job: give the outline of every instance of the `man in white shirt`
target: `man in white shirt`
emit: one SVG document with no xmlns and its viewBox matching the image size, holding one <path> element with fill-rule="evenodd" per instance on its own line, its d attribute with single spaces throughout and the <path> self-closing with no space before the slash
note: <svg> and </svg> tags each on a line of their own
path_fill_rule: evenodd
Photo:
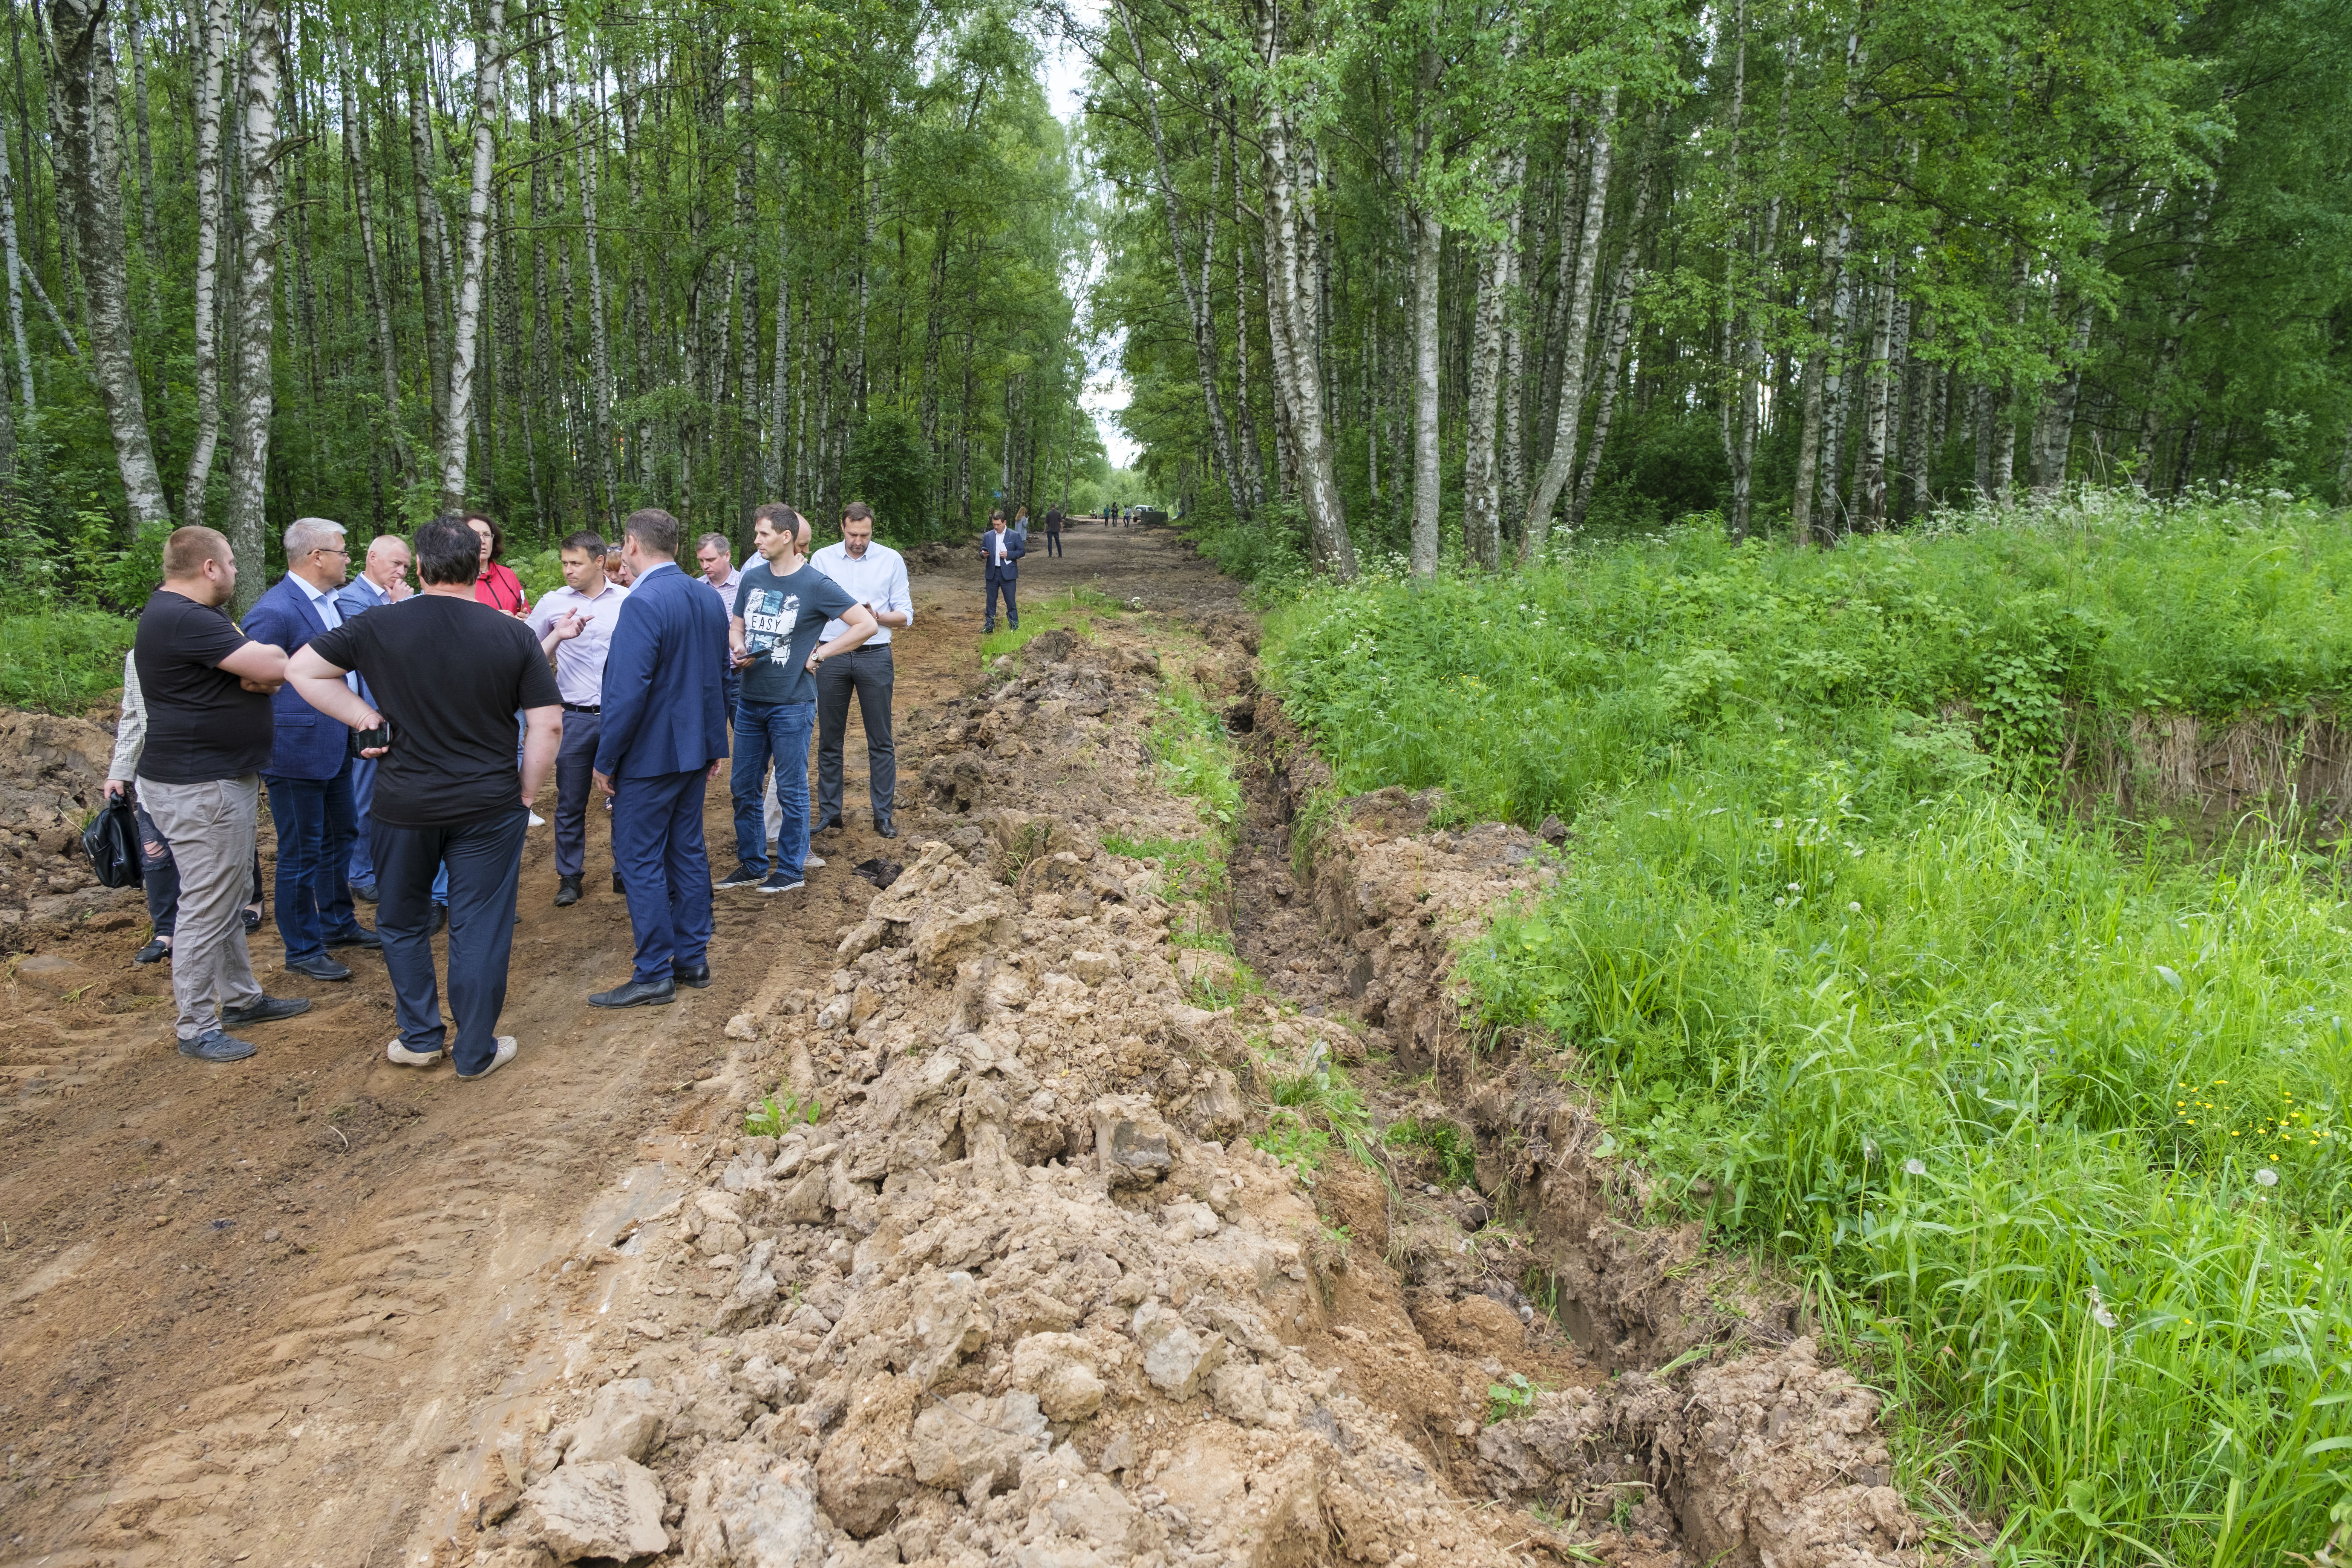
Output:
<svg viewBox="0 0 2352 1568">
<path fill-rule="evenodd" d="M 814 568 L 850 593 L 874 615 L 881 628 L 862 646 L 821 666 L 816 677 L 819 747 L 818 832 L 843 826 L 843 762 L 849 702 L 855 690 L 869 752 L 869 800 L 877 833 L 894 838 L 895 754 L 892 730 L 893 658 L 890 644 L 893 629 L 911 626 L 912 610 L 906 563 L 898 552 L 874 542 L 874 518 L 869 505 L 854 501 L 845 510 L 842 541 L 818 550 L 811 560 Z M 819 641 L 828 644 L 848 628 L 836 619 L 824 626 Z"/>
<path fill-rule="evenodd" d="M 553 661 L 563 716 L 562 742 L 556 763 L 555 864 L 560 880 L 554 905 L 565 908 L 580 900 L 584 872 L 585 823 L 595 755 L 601 736 L 602 685 L 614 626 L 629 590 L 610 580 L 605 569 L 607 545 L 597 533 L 583 531 L 562 540 L 559 554 L 566 585 L 542 596 L 526 621 Z M 623 891 L 617 868 L 614 873 L 614 891 Z"/>
<path fill-rule="evenodd" d="M 731 563 L 731 543 L 719 532 L 708 532 L 697 540 L 697 559 L 700 568 L 700 581 L 717 593 L 728 615 L 731 616 L 742 574 Z M 730 664 L 723 673 L 721 683 L 730 726 L 740 697 L 740 674 Z"/>
<path fill-rule="evenodd" d="M 407 577 L 412 553 L 400 535 L 383 534 L 373 540 L 367 548 L 362 573 L 335 593 L 335 605 L 343 619 L 405 599 L 412 591 Z M 347 867 L 348 883 L 355 898 L 373 903 L 376 891 L 369 816 L 378 760 L 362 757 L 352 762 L 352 789 L 356 830 Z M 358 688 L 362 697 L 369 697 L 362 682 Z"/>
</svg>

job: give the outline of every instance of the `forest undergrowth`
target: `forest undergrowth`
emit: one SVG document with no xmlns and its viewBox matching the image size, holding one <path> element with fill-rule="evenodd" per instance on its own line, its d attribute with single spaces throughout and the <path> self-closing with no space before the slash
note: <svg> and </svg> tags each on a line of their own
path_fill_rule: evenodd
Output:
<svg viewBox="0 0 2352 1568">
<path fill-rule="evenodd" d="M 2086 819 L 2058 804 L 2064 738 L 2148 709 L 2214 719 L 2327 710 L 2352 659 L 2340 586 L 2352 568 L 2352 519 L 2257 494 L 2169 508 L 2095 493 L 2066 507 L 1794 553 L 1695 525 L 1515 574 L 1420 581 L 1382 574 L 1294 596 L 1268 616 L 1267 670 L 1334 767 L 1339 790 L 1442 786 L 1457 818 L 1565 819 L 1567 874 L 1544 900 L 1500 918 L 1460 968 L 1493 1023 L 1543 1025 L 1580 1051 L 1619 1147 L 1648 1166 L 1665 1210 L 1704 1217 L 1724 1245 L 1760 1247 L 1797 1274 L 1832 1345 L 1885 1389 L 1906 1491 L 1922 1504 L 1995 1521 L 2002 1561 L 2258 1564 L 2317 1552 L 2352 1510 L 2352 1166 L 2345 1154 L 2344 1086 L 2352 1079 L 2352 919 L 2342 845 L 2320 841 L 2306 802 L 2245 817 L 2218 841 L 2164 820 Z"/>
</svg>

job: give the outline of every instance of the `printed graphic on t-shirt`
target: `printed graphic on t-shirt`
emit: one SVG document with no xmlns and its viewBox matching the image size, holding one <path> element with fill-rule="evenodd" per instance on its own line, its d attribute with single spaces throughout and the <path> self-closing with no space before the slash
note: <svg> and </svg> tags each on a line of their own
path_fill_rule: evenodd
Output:
<svg viewBox="0 0 2352 1568">
<path fill-rule="evenodd" d="M 773 589 L 759 589 L 747 595 L 744 606 L 745 641 L 748 651 L 779 665 L 789 663 L 791 637 L 797 624 L 801 602 L 798 594 Z"/>
</svg>

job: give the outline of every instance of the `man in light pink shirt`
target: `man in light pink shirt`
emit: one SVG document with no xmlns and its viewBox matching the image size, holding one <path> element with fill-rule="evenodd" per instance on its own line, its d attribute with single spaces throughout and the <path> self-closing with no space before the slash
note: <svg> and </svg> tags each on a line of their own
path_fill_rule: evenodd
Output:
<svg viewBox="0 0 2352 1568">
<path fill-rule="evenodd" d="M 629 590 L 609 580 L 605 571 L 606 545 L 597 533 L 581 531 L 564 539 L 559 552 L 566 585 L 544 595 L 528 615 L 527 623 L 554 661 L 558 690 L 563 711 L 563 733 L 556 764 L 557 803 L 554 818 L 555 862 L 560 879 L 555 906 L 567 907 L 580 900 L 584 870 L 585 825 L 593 763 L 600 736 L 602 685 L 614 626 Z M 614 891 L 622 891 L 618 870 L 614 869 Z"/>
</svg>

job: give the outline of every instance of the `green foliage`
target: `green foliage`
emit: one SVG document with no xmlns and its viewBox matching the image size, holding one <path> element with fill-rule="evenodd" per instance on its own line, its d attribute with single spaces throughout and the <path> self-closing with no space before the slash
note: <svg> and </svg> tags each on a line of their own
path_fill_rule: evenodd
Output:
<svg viewBox="0 0 2352 1568">
<path fill-rule="evenodd" d="M 1154 863 L 1160 871 L 1161 892 L 1172 901 L 1196 900 L 1205 903 L 1220 901 L 1229 895 L 1230 885 L 1223 842 L 1212 835 L 1185 839 L 1159 838 L 1135 839 L 1114 832 L 1102 838 L 1101 847 L 1111 854 Z"/>
<path fill-rule="evenodd" d="M 1613 1135 L 1675 1191 L 1710 1182 L 1709 1223 L 1785 1260 L 1840 1343 L 1889 1391 L 1901 1479 L 1956 1473 L 1970 1507 L 2009 1514 L 2019 1562 L 2269 1563 L 2325 1539 L 2352 1445 L 2352 1404 L 2337 1402 L 2352 1338 L 2352 1178 L 2343 1097 L 2352 1063 L 2352 923 L 2340 860 L 2252 834 L 2202 857 L 2176 836 L 2053 816 L 2041 805 L 2067 724 L 2164 707 L 2215 718 L 2305 711 L 2342 687 L 2352 648 L 2336 590 L 2352 566 L 2352 521 L 2259 500 L 2170 510 L 2099 496 L 2062 515 L 1801 554 L 1726 545 L 1712 527 L 1579 553 L 1562 569 L 1418 588 L 1384 581 L 1315 595 L 1274 618 L 1268 660 L 1349 789 L 1440 784 L 1482 814 L 1572 818 L 1566 875 L 1541 902 L 1503 914 L 1458 965 L 1495 1023 L 1538 1022 L 1576 1046 L 1597 1076 Z"/>
<path fill-rule="evenodd" d="M 746 1113 L 744 1127 L 747 1136 L 779 1137 L 791 1127 L 802 1123 L 814 1124 L 823 1120 L 824 1107 L 819 1098 L 811 1096 L 804 1100 L 797 1094 L 789 1094 L 781 1102 L 772 1094 Z"/>
<path fill-rule="evenodd" d="M 1235 832 L 1242 808 L 1241 788 L 1234 770 L 1232 748 L 1221 721 L 1190 682 L 1178 678 L 1164 684 L 1159 697 L 1159 712 L 1150 732 L 1150 745 L 1163 782 L 1176 793 L 1193 799 L 1204 825 L 1214 835 L 1228 841 Z"/>
<path fill-rule="evenodd" d="M 1474 1140 L 1461 1126 L 1449 1121 L 1402 1118 L 1391 1122 L 1384 1131 L 1381 1140 L 1389 1145 L 1425 1150 L 1437 1165 L 1444 1185 L 1456 1188 L 1475 1179 L 1475 1152 Z"/>
<path fill-rule="evenodd" d="M 1268 1060 L 1274 1110 L 1266 1137 L 1297 1149 L 1309 1170 L 1316 1167 L 1332 1140 L 1337 1139 L 1347 1154 L 1370 1169 L 1381 1169 L 1370 1111 L 1361 1092 L 1341 1067 L 1330 1061 L 1325 1046 L 1319 1041 L 1310 1047 L 1305 1062 L 1292 1067 Z M 1261 1139 L 1257 1145 L 1282 1155 L 1283 1150 Z"/>
<path fill-rule="evenodd" d="M 1534 1414 L 1538 1394 L 1542 1391 L 1523 1373 L 1511 1373 L 1499 1383 L 1490 1384 L 1486 1391 L 1487 1404 L 1486 1424 L 1522 1418 Z"/>
<path fill-rule="evenodd" d="M 938 536 L 927 509 L 934 480 L 918 422 L 902 409 L 877 406 L 852 433 L 842 479 L 844 500 L 864 500 L 875 510 L 877 531 L 905 542 Z"/>
<path fill-rule="evenodd" d="M 0 705 L 68 714 L 79 713 L 110 698 L 122 684 L 122 662 L 135 631 L 134 623 L 121 616 L 88 610 L 57 609 L 0 614 Z"/>
</svg>

